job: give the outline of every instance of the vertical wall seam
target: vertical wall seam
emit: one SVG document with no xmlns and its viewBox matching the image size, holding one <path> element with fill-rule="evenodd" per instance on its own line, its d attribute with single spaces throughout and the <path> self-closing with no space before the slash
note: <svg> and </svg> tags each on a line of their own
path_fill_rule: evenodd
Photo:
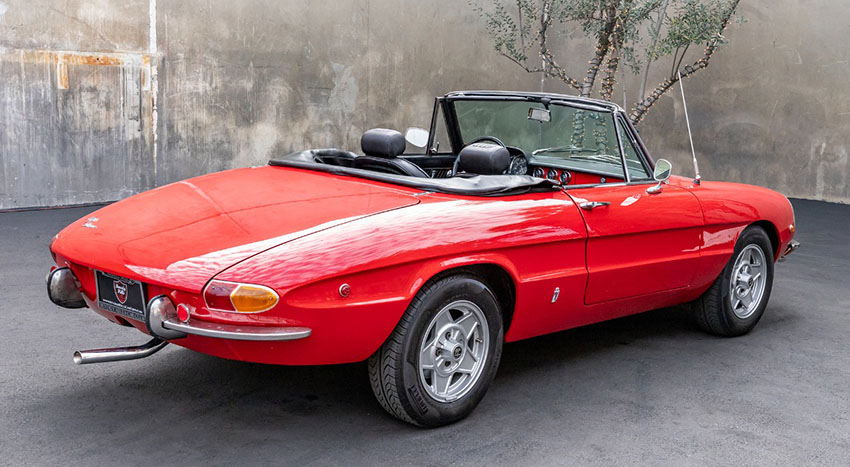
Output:
<svg viewBox="0 0 850 467">
<path fill-rule="evenodd" d="M 157 45 L 156 0 L 150 0 L 149 5 L 149 37 L 150 73 L 151 103 L 152 109 L 152 120 L 151 124 L 152 128 L 153 146 L 152 150 L 153 166 L 153 186 L 157 186 L 158 182 L 158 111 L 157 107 L 158 85 L 158 68 Z"/>
</svg>

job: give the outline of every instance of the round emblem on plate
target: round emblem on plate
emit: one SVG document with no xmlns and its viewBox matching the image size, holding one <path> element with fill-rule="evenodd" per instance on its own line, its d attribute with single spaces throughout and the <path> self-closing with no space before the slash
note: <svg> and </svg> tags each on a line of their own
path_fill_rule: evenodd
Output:
<svg viewBox="0 0 850 467">
<path fill-rule="evenodd" d="M 339 287 L 339 294 L 342 298 L 346 298 L 350 295 L 351 291 L 351 288 L 349 284 L 345 283 Z"/>
</svg>

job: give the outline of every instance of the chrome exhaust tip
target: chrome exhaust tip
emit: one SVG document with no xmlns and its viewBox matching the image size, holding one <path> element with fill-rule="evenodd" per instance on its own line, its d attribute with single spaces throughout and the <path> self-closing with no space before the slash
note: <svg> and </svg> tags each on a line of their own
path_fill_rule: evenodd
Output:
<svg viewBox="0 0 850 467">
<path fill-rule="evenodd" d="M 166 346 L 169 342 L 155 338 L 142 345 L 133 347 L 122 347 L 75 351 L 73 355 L 73 359 L 74 363 L 79 365 L 86 364 L 121 361 L 145 358 L 157 352 Z"/>
</svg>

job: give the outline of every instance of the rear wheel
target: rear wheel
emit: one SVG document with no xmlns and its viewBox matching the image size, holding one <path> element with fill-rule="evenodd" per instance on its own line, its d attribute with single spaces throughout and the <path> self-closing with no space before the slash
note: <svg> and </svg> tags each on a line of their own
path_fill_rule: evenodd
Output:
<svg viewBox="0 0 850 467">
<path fill-rule="evenodd" d="M 772 286 L 774 268 L 772 246 L 766 232 L 761 227 L 753 226 L 746 229 L 740 236 L 731 259 L 712 286 L 694 304 L 694 312 L 697 323 L 705 331 L 716 335 L 732 337 L 748 333 L 757 323 L 763 314 L 768 302 Z"/>
<path fill-rule="evenodd" d="M 416 296 L 391 335 L 378 351 L 369 360 L 368 365 L 370 380 L 374 394 L 383 408 L 395 417 L 418 426 L 433 427 L 448 424 L 466 417 L 479 403 L 495 375 L 501 355 L 503 337 L 502 318 L 495 295 L 482 280 L 472 275 L 461 274 L 444 277 L 426 285 Z"/>
</svg>

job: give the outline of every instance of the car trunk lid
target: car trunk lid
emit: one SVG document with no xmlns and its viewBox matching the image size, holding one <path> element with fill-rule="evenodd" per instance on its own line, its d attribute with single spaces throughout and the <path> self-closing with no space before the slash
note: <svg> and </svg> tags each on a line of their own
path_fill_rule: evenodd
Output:
<svg viewBox="0 0 850 467">
<path fill-rule="evenodd" d="M 354 178 L 283 167 L 261 167 L 226 171 L 182 181 L 142 193 L 105 207 L 73 223 L 58 234 L 51 249 L 74 263 L 131 278 L 199 293 L 207 281 L 217 273 L 242 260 L 296 238 L 366 216 L 419 203 L 412 191 Z"/>
</svg>

